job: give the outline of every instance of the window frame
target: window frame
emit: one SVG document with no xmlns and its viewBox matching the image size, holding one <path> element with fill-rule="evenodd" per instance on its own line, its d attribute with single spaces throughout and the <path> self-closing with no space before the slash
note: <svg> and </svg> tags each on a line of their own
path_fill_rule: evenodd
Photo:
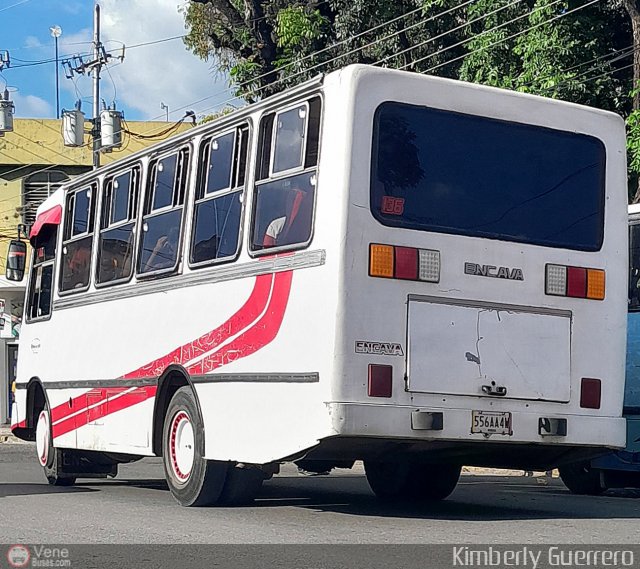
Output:
<svg viewBox="0 0 640 569">
<path fill-rule="evenodd" d="M 399 101 L 394 99 L 387 99 L 378 104 L 372 116 L 371 131 L 368 200 L 368 208 L 372 217 L 382 226 L 405 231 L 417 231 L 423 233 L 481 239 L 517 244 L 523 246 L 543 247 L 549 249 L 564 249 L 589 253 L 601 252 L 604 245 L 606 213 L 605 208 L 607 198 L 606 183 L 609 156 L 603 140 L 597 136 L 576 131 L 505 119 L 479 114 Z M 598 241 L 596 245 L 587 247 L 554 243 L 544 243 L 528 238 L 524 240 L 511 235 L 500 234 L 494 231 L 485 233 L 468 231 L 459 227 L 438 226 L 434 224 L 426 225 L 412 225 L 405 223 L 404 218 L 393 219 L 385 218 L 375 203 L 374 194 L 374 182 L 377 178 L 377 173 L 380 150 L 380 130 L 381 116 L 387 105 L 412 110 L 422 110 L 458 118 L 462 118 L 515 127 L 531 131 L 552 133 L 563 136 L 588 139 L 597 144 L 602 155 L 602 169 L 600 177 L 599 216 Z"/>
<path fill-rule="evenodd" d="M 65 223 L 63 235 L 63 243 L 87 237 L 94 229 L 95 221 L 95 197 L 93 193 L 89 196 L 90 202 L 90 211 L 88 212 L 89 216 L 87 222 L 87 231 L 73 235 L 73 229 L 75 222 L 75 214 L 76 198 L 77 194 L 87 190 L 95 189 L 97 182 L 95 181 L 76 189 L 70 190 L 66 197 L 65 220 L 66 223 L 66 214 L 69 209 L 72 209 L 71 221 L 68 225 Z M 73 201 L 73 207 L 69 208 L 70 201 Z M 66 238 L 67 230 L 69 230 L 69 236 Z"/>
<path fill-rule="evenodd" d="M 65 196 L 64 207 L 64 217 L 61 223 L 62 227 L 62 239 L 60 243 L 60 253 L 56 256 L 60 259 L 57 264 L 58 270 L 57 292 L 60 297 L 85 292 L 90 289 L 93 281 L 93 269 L 95 253 L 95 247 L 96 233 L 95 229 L 99 184 L 99 179 L 94 179 L 75 188 L 70 189 Z M 62 280 L 64 272 L 61 268 L 65 258 L 64 248 L 69 244 L 91 237 L 91 256 L 89 262 L 89 276 L 87 285 L 80 288 L 75 288 L 68 290 L 62 290 Z M 65 239 L 67 231 L 69 219 L 67 219 L 68 204 L 72 197 L 74 200 L 74 213 L 75 211 L 75 195 L 89 188 L 92 192 L 90 198 L 90 216 L 88 224 L 91 227 L 89 231 Z M 71 228 L 76 217 L 71 217 Z"/>
<path fill-rule="evenodd" d="M 136 233 L 136 258 L 133 272 L 137 280 L 145 280 L 150 278 L 161 277 L 177 274 L 181 263 L 184 244 L 186 215 L 191 178 L 192 161 L 194 156 L 192 140 L 162 152 L 151 158 L 147 167 L 148 174 L 144 190 L 144 194 L 138 214 L 139 224 Z M 181 210 L 176 259 L 174 265 L 170 267 L 141 272 L 141 266 L 142 256 L 141 252 L 144 242 L 144 226 L 147 220 L 168 213 L 177 209 Z M 167 206 L 153 210 L 153 200 L 155 193 L 156 178 L 152 170 L 158 162 L 175 153 L 178 157 L 174 179 L 174 185 L 172 197 L 173 202 L 171 207 Z M 175 204 L 176 197 L 181 195 L 176 193 L 178 174 L 179 158 L 182 153 L 186 159 L 181 172 L 184 180 L 184 187 L 179 204 Z"/>
<path fill-rule="evenodd" d="M 53 257 L 40 263 L 36 263 L 36 248 L 32 246 L 31 259 L 31 263 L 29 269 L 29 276 L 27 286 L 25 292 L 25 320 L 27 324 L 45 321 L 51 319 L 53 313 L 54 303 L 54 297 L 56 278 L 56 267 L 58 259 L 59 241 L 61 230 L 57 225 L 55 241 L 55 251 Z M 43 316 L 31 317 L 31 296 L 33 291 L 34 279 L 34 274 L 36 270 L 41 269 L 43 270 L 47 265 L 52 267 L 50 310 L 47 314 Z"/>
<path fill-rule="evenodd" d="M 322 91 L 314 91 L 300 96 L 298 100 L 282 109 L 272 108 L 265 109 L 256 122 L 255 142 L 254 147 L 252 178 L 249 187 L 245 181 L 246 189 L 250 191 L 250 217 L 248 230 L 247 251 L 249 257 L 253 259 L 276 254 L 282 252 L 303 250 L 309 247 L 315 236 L 317 210 L 318 190 L 320 179 L 320 166 L 323 142 L 325 99 Z M 308 240 L 303 243 L 258 249 L 253 249 L 253 244 L 256 210 L 256 201 L 258 186 L 296 175 L 300 175 L 314 171 L 316 177 L 313 206 L 311 220 L 311 230 Z M 276 117 L 279 112 L 288 110 L 300 106 L 301 101 L 305 103 L 307 109 L 305 139 L 302 166 L 295 171 L 279 172 L 275 175 L 271 172 L 271 164 L 273 160 L 274 131 L 276 124 Z M 306 166 L 310 113 L 310 103 L 317 99 L 319 105 L 317 150 L 316 161 L 313 166 Z M 263 120 L 267 120 L 270 114 L 274 115 L 273 123 L 271 129 L 271 140 L 268 176 L 262 177 L 263 160 L 264 156 L 262 125 Z"/>
<path fill-rule="evenodd" d="M 194 187 L 193 209 L 190 213 L 190 231 L 188 245 L 187 263 L 189 268 L 194 270 L 236 261 L 241 253 L 244 236 L 244 224 L 247 201 L 249 170 L 251 159 L 253 136 L 253 130 L 251 121 L 243 121 L 243 122 L 226 129 L 219 134 L 216 133 L 201 139 L 196 156 L 200 157 L 200 152 L 204 150 L 205 143 L 215 138 L 234 132 L 234 149 L 232 161 L 231 182 L 232 187 L 221 189 L 211 193 L 206 192 L 208 176 L 199 181 L 200 171 L 197 172 Z M 192 262 L 196 224 L 196 207 L 200 204 L 230 195 L 239 193 L 241 207 L 238 239 L 235 251 L 233 255 L 197 262 Z M 244 171 L 243 185 L 237 185 L 241 165 L 240 160 L 242 150 L 239 146 L 243 130 L 246 130 L 246 141 Z M 198 196 L 202 188 L 202 198 Z"/>
<path fill-rule="evenodd" d="M 133 278 L 137 261 L 138 217 L 143 177 L 141 164 L 137 162 L 104 178 L 102 182 L 99 218 L 100 224 L 97 239 L 97 250 L 95 268 L 95 281 L 94 285 L 97 290 L 130 282 Z M 101 258 L 101 247 L 102 233 L 120 228 L 133 222 L 132 233 L 133 237 L 132 252 L 132 269 L 128 277 L 107 281 L 102 283 L 98 282 L 98 269 Z M 128 210 L 128 218 L 122 221 L 110 224 L 112 201 L 108 205 L 108 217 L 103 217 L 108 183 L 127 172 L 132 172 L 132 179 L 129 191 Z M 107 226 L 102 226 L 105 221 Z"/>
<path fill-rule="evenodd" d="M 175 194 L 176 182 L 178 174 L 179 164 L 179 156 L 182 148 L 179 148 L 155 157 L 151 159 L 149 166 L 149 174 L 148 187 L 153 190 L 145 197 L 147 201 L 143 204 L 143 213 L 147 206 L 149 207 L 149 213 L 147 215 L 160 213 L 174 209 L 176 196 Z M 157 164 L 162 160 L 175 154 L 177 156 L 175 169 L 173 179 L 173 189 L 171 205 L 162 207 L 157 209 L 152 209 L 156 193 L 157 175 Z"/>
<path fill-rule="evenodd" d="M 269 161 L 268 179 L 272 179 L 278 177 L 286 177 L 298 172 L 302 173 L 305 169 L 305 160 L 307 148 L 307 139 L 309 131 L 310 107 L 309 102 L 313 96 L 303 99 L 302 104 L 298 102 L 275 112 L 272 126 L 270 154 Z M 291 111 L 304 105 L 306 112 L 304 124 L 304 132 L 303 141 L 300 158 L 300 166 L 284 170 L 274 171 L 275 153 L 276 148 L 278 117 L 283 114 Z M 265 116 L 271 113 L 265 113 Z"/>
<path fill-rule="evenodd" d="M 237 148 L 238 132 L 242 128 L 239 126 L 235 126 L 220 133 L 216 133 L 206 136 L 201 139 L 198 149 L 198 153 L 203 152 L 205 145 L 211 142 L 215 139 L 218 139 L 233 133 L 234 137 L 232 159 L 228 186 L 219 189 L 212 192 L 207 191 L 209 176 L 210 156 L 211 150 L 209 150 L 206 165 L 200 160 L 198 174 L 200 174 L 200 168 L 207 168 L 206 175 L 202 181 L 198 175 L 196 182 L 194 204 L 200 203 L 221 194 L 225 192 L 231 192 L 235 187 L 234 182 L 237 172 L 234 167 L 237 156 Z M 200 190 L 202 190 L 202 197 L 198 197 Z"/>
<path fill-rule="evenodd" d="M 309 237 L 305 242 L 301 242 L 289 245 L 283 245 L 259 249 L 253 249 L 253 233 L 255 225 L 256 207 L 257 202 L 256 197 L 257 191 L 260 186 L 286 179 L 290 176 L 283 177 L 279 177 L 272 179 L 268 178 L 254 185 L 253 189 L 251 217 L 248 244 L 250 257 L 254 258 L 276 254 L 282 252 L 296 251 L 308 248 L 313 239 L 315 232 L 315 228 L 317 201 L 317 189 L 319 185 L 319 174 L 317 166 L 313 166 L 295 174 L 297 176 L 301 176 L 307 174 L 314 175 L 316 179 L 314 187 L 314 191 L 311 220 L 311 229 Z"/>
</svg>

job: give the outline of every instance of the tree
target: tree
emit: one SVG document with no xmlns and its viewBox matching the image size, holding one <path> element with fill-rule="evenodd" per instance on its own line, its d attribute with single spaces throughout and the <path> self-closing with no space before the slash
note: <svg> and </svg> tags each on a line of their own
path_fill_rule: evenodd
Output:
<svg viewBox="0 0 640 569">
<path fill-rule="evenodd" d="M 207 2 L 191 3 L 184 9 L 185 21 L 188 32 L 184 42 L 195 54 L 205 60 L 213 57 L 215 70 L 228 74 L 238 94 L 250 101 L 280 91 L 282 86 L 277 83 L 279 76 L 277 69 L 287 61 L 291 61 L 296 47 L 309 53 L 320 47 L 319 41 L 325 33 L 327 24 L 331 19 L 331 9 L 327 2 L 312 0 L 304 4 L 290 4 L 284 0 L 211 0 Z"/>
<path fill-rule="evenodd" d="M 204 60 L 211 57 L 217 70 L 228 74 L 237 95 L 251 101 L 270 95 L 319 73 L 333 70 L 351 63 L 369 63 L 460 79 L 581 103 L 617 112 L 627 118 L 632 195 L 640 197 L 640 87 L 640 52 L 640 0 L 608 0 L 587 5 L 587 0 L 346 0 L 207 0 L 200 0 L 184 9 L 188 33 L 185 44 Z M 631 53 L 634 59 L 633 73 L 628 69 Z"/>
<path fill-rule="evenodd" d="M 619 10 L 602 3 L 595 4 L 564 17 L 565 13 L 584 4 L 570 1 L 536 0 L 526 4 L 518 4 L 500 17 L 513 20 L 510 25 L 492 32 L 476 29 L 469 45 L 470 54 L 465 59 L 460 75 L 464 79 L 570 101 L 624 113 L 629 111 L 628 93 L 631 86 L 629 75 L 615 72 L 626 63 L 612 56 L 628 45 L 630 39 L 623 15 Z M 473 13 L 487 11 L 498 2 L 479 0 L 473 7 Z M 496 22 L 484 20 L 484 27 L 494 26 Z M 494 46 L 496 40 L 507 40 Z"/>
<path fill-rule="evenodd" d="M 209 0 L 205 2 L 191 2 L 184 10 L 187 33 L 185 43 L 196 55 L 206 60 L 213 58 L 215 70 L 228 74 L 237 95 L 251 101 L 272 94 L 315 75 L 342 67 L 350 63 L 380 63 L 384 65 L 421 71 L 452 56 L 464 53 L 464 48 L 453 49 L 442 56 L 441 51 L 459 42 L 464 35 L 465 9 L 459 9 L 460 2 L 454 0 L 327 0 Z M 447 67 L 443 74 L 456 77 L 458 66 Z M 449 30 L 460 27 L 457 33 Z"/>
</svg>

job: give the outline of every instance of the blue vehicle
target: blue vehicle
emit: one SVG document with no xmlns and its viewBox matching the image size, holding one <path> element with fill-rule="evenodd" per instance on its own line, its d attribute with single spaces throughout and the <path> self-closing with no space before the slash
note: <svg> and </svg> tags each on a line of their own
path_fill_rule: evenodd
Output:
<svg viewBox="0 0 640 569">
<path fill-rule="evenodd" d="M 620 488 L 627 487 L 640 488 L 640 204 L 629 206 L 629 297 L 625 394 L 623 411 L 627 424 L 627 448 L 585 462 L 566 465 L 559 468 L 561 478 L 565 484 L 573 493 L 580 494 L 597 495 L 609 488 Z"/>
</svg>

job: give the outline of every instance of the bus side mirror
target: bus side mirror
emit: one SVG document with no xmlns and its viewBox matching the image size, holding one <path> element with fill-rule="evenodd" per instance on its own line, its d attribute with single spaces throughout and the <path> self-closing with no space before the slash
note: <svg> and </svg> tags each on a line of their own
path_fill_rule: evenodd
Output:
<svg viewBox="0 0 640 569">
<path fill-rule="evenodd" d="M 6 279 L 12 281 L 22 281 L 24 276 L 27 250 L 26 242 L 18 240 L 12 240 L 9 245 L 6 268 Z"/>
</svg>

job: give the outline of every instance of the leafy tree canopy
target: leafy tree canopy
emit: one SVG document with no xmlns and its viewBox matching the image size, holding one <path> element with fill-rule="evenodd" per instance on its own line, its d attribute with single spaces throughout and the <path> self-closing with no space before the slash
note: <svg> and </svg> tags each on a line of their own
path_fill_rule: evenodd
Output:
<svg viewBox="0 0 640 569">
<path fill-rule="evenodd" d="M 320 73 L 330 71 L 352 63 L 367 63 L 466 80 L 575 102 L 615 111 L 628 118 L 629 152 L 634 194 L 640 172 L 640 96 L 632 97 L 635 53 L 636 73 L 640 78 L 640 0 L 602 0 L 590 4 L 588 0 L 381 0 L 200 0 L 191 2 L 183 9 L 187 31 L 185 43 L 199 57 L 211 60 L 215 70 L 227 75 L 236 95 L 248 101 L 255 101 Z M 634 8 L 637 13 L 636 27 L 632 27 Z M 637 37 L 634 51 L 634 29 Z"/>
</svg>

